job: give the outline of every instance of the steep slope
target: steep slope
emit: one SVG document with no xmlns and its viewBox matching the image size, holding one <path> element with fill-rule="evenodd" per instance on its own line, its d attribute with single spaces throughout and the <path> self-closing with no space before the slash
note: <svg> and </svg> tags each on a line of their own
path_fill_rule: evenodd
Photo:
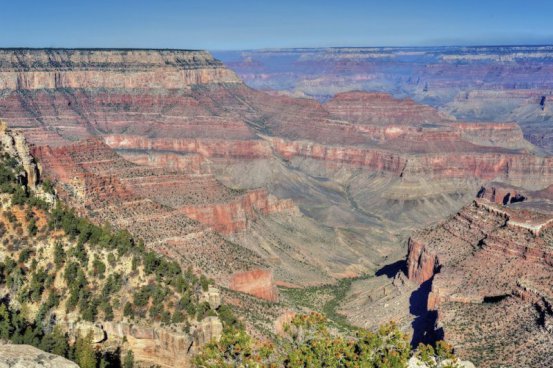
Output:
<svg viewBox="0 0 553 368">
<path fill-rule="evenodd" d="M 505 364 L 511 366 L 549 366 L 553 339 L 551 332 L 551 320 L 552 316 L 550 291 L 553 285 L 551 225 L 553 221 L 551 210 L 551 195 L 546 192 L 520 194 L 520 188 L 484 188 L 480 193 L 481 198 L 464 208 L 457 214 L 435 228 L 416 234 L 410 239 L 407 266 L 408 277 L 422 285 L 431 284 L 427 300 L 428 311 L 437 311 L 437 326 L 456 347 L 458 355 L 469 358 L 483 368 Z"/>
<path fill-rule="evenodd" d="M 58 199 L 47 181 L 29 181 L 36 175 L 34 162 L 28 151 L 18 149 L 25 143 L 23 136 L 3 128 L 0 132 L 1 141 L 0 184 L 0 238 L 0 337 L 18 344 L 33 344 L 51 352 L 79 359 L 81 339 L 90 333 L 90 349 L 98 349 L 100 358 L 106 363 L 117 366 L 122 359 L 121 350 L 132 352 L 137 363 L 167 367 L 190 366 L 193 354 L 209 341 L 220 337 L 223 327 L 219 314 L 227 326 L 231 323 L 228 306 L 222 306 L 219 290 L 212 286 L 213 282 L 192 268 L 185 271 L 175 261 L 146 250 L 142 242 L 136 240 L 127 231 L 115 231 L 109 226 L 99 226 L 77 216 Z M 6 351 L 7 365 L 27 350 L 29 356 L 24 359 L 20 357 L 19 366 L 32 366 L 37 352 L 29 347 L 21 346 L 8 349 L 0 344 L 0 350 Z M 44 353 L 42 358 L 47 366 L 63 366 L 66 360 Z"/>
</svg>

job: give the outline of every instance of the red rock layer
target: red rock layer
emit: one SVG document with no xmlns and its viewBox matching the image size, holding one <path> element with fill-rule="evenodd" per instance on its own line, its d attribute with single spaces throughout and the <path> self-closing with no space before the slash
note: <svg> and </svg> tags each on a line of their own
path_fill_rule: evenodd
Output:
<svg viewBox="0 0 553 368">
<path fill-rule="evenodd" d="M 168 153 L 151 151 L 149 152 L 137 151 L 135 152 L 122 150 L 118 153 L 125 159 L 138 165 L 145 166 L 159 167 L 168 169 L 173 171 L 182 172 L 190 174 L 211 174 L 211 166 L 206 158 L 198 154 L 188 154 Z"/>
<path fill-rule="evenodd" d="M 377 171 L 385 171 L 400 174 L 406 163 L 406 159 L 396 154 L 380 150 L 351 147 L 327 146 L 304 141 L 289 141 L 274 138 L 269 140 L 276 153 L 287 159 L 290 159 L 297 156 L 311 158 L 328 162 L 331 164 L 348 164 L 363 167 Z"/>
<path fill-rule="evenodd" d="M 245 158 L 245 159 L 266 158 L 270 156 L 271 152 L 270 148 L 264 141 L 258 140 L 234 140 L 212 139 L 184 139 L 162 138 L 150 138 L 138 136 L 120 135 L 109 135 L 103 137 L 106 144 L 117 150 L 123 150 L 127 149 L 134 150 L 175 152 L 182 153 L 197 153 L 204 157 Z"/>
<path fill-rule="evenodd" d="M 230 276 L 235 272 L 248 270 L 252 265 L 263 264 L 262 260 L 252 252 L 227 242 L 216 233 L 185 215 L 180 208 L 188 203 L 195 203 L 196 198 L 187 196 L 198 192 L 205 196 L 201 201 L 226 201 L 237 196 L 230 190 L 226 189 L 219 184 L 209 175 L 201 175 L 188 177 L 182 173 L 161 171 L 155 168 L 137 166 L 123 159 L 107 146 L 95 139 L 68 146 L 58 147 L 34 147 L 33 153 L 39 160 L 46 175 L 56 183 L 59 194 L 81 212 L 86 214 L 99 223 L 109 222 L 117 228 L 126 229 L 145 241 L 146 245 L 185 264 L 197 266 L 224 285 L 228 283 Z M 175 191 L 173 185 L 163 185 L 169 181 L 186 184 L 189 190 Z M 148 179 L 154 180 L 154 184 L 149 186 Z"/>
<path fill-rule="evenodd" d="M 478 194 L 478 198 L 483 198 L 493 203 L 502 205 L 506 205 L 512 203 L 521 202 L 527 199 L 529 197 L 521 191 L 521 188 L 512 187 L 499 184 L 492 183 L 482 187 Z"/>
<path fill-rule="evenodd" d="M 269 158 L 272 152 L 287 159 L 295 157 L 305 157 L 323 161 L 334 166 L 345 164 L 366 168 L 375 171 L 389 172 L 406 178 L 427 177 L 440 179 L 449 178 L 476 178 L 485 180 L 504 179 L 518 185 L 533 185 L 537 188 L 547 186 L 553 179 L 553 158 L 513 153 L 500 148 L 481 148 L 482 152 L 469 153 L 445 152 L 437 154 L 412 155 L 378 148 L 368 148 L 348 146 L 329 146 L 306 141 L 291 141 L 280 138 L 267 137 L 263 140 L 241 141 L 228 141 L 204 139 L 193 139 L 147 138 L 134 136 L 110 135 L 103 138 L 110 147 L 120 150 L 153 150 L 192 153 L 197 153 L 205 157 L 216 157 L 241 159 Z"/>
<path fill-rule="evenodd" d="M 228 202 L 205 205 L 191 206 L 185 206 L 181 208 L 182 212 L 191 218 L 207 225 L 222 233 L 227 234 L 234 233 L 246 229 L 249 221 L 255 220 L 258 214 L 267 215 L 271 213 L 286 211 L 297 212 L 297 209 L 291 200 L 277 200 L 274 196 L 270 196 L 266 190 L 251 191 Z"/>
<path fill-rule="evenodd" d="M 358 91 L 340 93 L 324 104 L 325 109 L 335 116 L 351 121 L 363 123 L 369 123 L 387 124 L 392 123 L 415 124 L 444 121 L 447 117 L 440 113 L 435 109 L 429 106 L 419 104 L 410 99 L 396 99 L 386 93 L 380 93 L 362 92 Z"/>
<path fill-rule="evenodd" d="M 422 243 L 410 238 L 408 241 L 407 274 L 409 279 L 418 283 L 421 284 L 431 279 L 439 269 L 439 261 L 437 255 L 428 250 L 424 243 Z"/>
<path fill-rule="evenodd" d="M 231 281 L 231 289 L 253 295 L 259 298 L 275 302 L 278 301 L 278 292 L 273 282 L 272 271 L 258 269 L 256 270 L 234 274 Z"/>
</svg>

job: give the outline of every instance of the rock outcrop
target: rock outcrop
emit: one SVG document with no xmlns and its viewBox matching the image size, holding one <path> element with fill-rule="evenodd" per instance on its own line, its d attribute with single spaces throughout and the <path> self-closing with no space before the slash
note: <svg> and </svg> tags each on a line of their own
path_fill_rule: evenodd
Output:
<svg viewBox="0 0 553 368">
<path fill-rule="evenodd" d="M 221 295 L 219 289 L 210 285 L 209 284 L 208 290 L 203 292 L 200 296 L 199 302 L 201 303 L 205 302 L 209 303 L 210 307 L 214 310 L 215 310 L 220 307 L 221 303 Z"/>
<path fill-rule="evenodd" d="M 273 276 L 271 271 L 259 269 L 245 272 L 237 273 L 232 276 L 231 283 L 231 288 L 235 290 L 244 292 L 266 300 L 275 302 L 278 301 L 278 291 L 273 281 Z"/>
<path fill-rule="evenodd" d="M 0 367 L 3 368 L 78 368 L 78 365 L 62 357 L 48 353 L 29 345 L 22 345 L 4 344 L 0 343 Z"/>
<path fill-rule="evenodd" d="M 258 190 L 256 191 L 251 191 L 228 202 L 220 204 L 213 204 L 189 206 L 182 207 L 181 211 L 187 216 L 202 223 L 207 225 L 224 234 L 230 234 L 246 229 L 248 225 L 248 221 L 254 221 L 258 213 L 266 215 L 279 212 L 288 211 L 291 213 L 299 214 L 297 208 L 291 200 L 279 200 L 274 197 L 269 195 L 265 190 Z"/>
<path fill-rule="evenodd" d="M 187 367 L 191 366 L 192 357 L 202 346 L 211 341 L 217 341 L 221 336 L 223 327 L 221 321 L 216 317 L 207 317 L 193 326 L 188 334 L 181 331 L 174 331 L 167 328 L 135 325 L 127 323 L 117 322 L 103 322 L 103 328 L 107 338 L 107 342 L 120 343 L 125 340 L 129 347 L 133 352 L 136 360 L 145 363 L 153 364 L 168 368 L 177 366 L 182 367 Z"/>
<path fill-rule="evenodd" d="M 39 170 L 34 158 L 31 154 L 24 135 L 20 133 L 7 130 L 7 124 L 0 120 L 0 137 L 3 151 L 5 152 L 18 161 L 24 171 L 20 176 L 23 185 L 27 185 L 33 189 L 35 188 L 39 178 Z"/>
<path fill-rule="evenodd" d="M 549 291 L 553 286 L 553 237 L 551 227 L 553 216 L 549 209 L 550 197 L 542 193 L 518 193 L 522 196 L 527 197 L 529 201 L 500 204 L 492 197 L 483 195 L 445 222 L 430 230 L 414 235 L 409 242 L 408 265 L 408 277 L 417 283 L 431 282 L 431 289 L 427 299 L 427 310 L 437 312 L 437 327 L 444 332 L 445 338 L 456 346 L 459 356 L 469 359 L 483 368 L 503 364 L 515 366 L 547 366 L 551 364 L 550 356 L 553 337 L 548 327 L 553 314 L 550 309 L 551 297 Z M 509 189 L 496 187 L 495 194 Z"/>
<path fill-rule="evenodd" d="M 411 238 L 408 241 L 407 273 L 409 279 L 418 283 L 421 284 L 431 279 L 439 271 L 440 263 L 437 255 L 432 253 L 432 251 L 428 250 L 425 244 L 421 243 Z"/>
</svg>

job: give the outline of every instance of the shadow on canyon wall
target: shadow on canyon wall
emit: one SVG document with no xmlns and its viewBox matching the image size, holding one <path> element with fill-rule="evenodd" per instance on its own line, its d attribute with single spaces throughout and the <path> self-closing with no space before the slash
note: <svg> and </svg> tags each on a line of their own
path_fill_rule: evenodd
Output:
<svg viewBox="0 0 553 368">
<path fill-rule="evenodd" d="M 428 298 L 432 288 L 432 283 L 433 279 L 431 278 L 419 286 L 419 288 L 412 293 L 410 299 L 410 313 L 415 317 L 412 323 L 413 332 L 413 336 L 410 344 L 415 347 L 420 343 L 429 344 L 434 344 L 435 342 L 444 338 L 444 333 L 442 328 L 437 328 L 437 320 L 438 316 L 437 311 L 432 310 L 428 310 Z"/>
<path fill-rule="evenodd" d="M 442 328 L 437 328 L 437 311 L 428 310 L 428 298 L 432 288 L 432 283 L 433 279 L 430 279 L 420 285 L 411 295 L 409 299 L 409 312 L 415 317 L 412 323 L 413 333 L 411 345 L 415 347 L 420 343 L 432 344 L 444 338 L 444 333 Z M 407 264 L 405 260 L 399 260 L 399 261 L 386 265 L 379 269 L 374 276 L 385 276 L 389 278 L 394 278 L 400 272 L 407 274 Z"/>
</svg>

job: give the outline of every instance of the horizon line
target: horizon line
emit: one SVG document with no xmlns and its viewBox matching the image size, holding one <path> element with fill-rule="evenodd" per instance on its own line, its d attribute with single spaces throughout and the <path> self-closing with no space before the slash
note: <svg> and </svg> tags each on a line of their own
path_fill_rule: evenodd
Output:
<svg viewBox="0 0 553 368">
<path fill-rule="evenodd" d="M 484 44 L 480 45 L 476 44 L 465 45 L 459 44 L 424 45 L 406 46 L 350 46 L 312 46 L 274 47 L 224 49 L 210 48 L 177 48 L 137 47 L 42 47 L 30 47 L 26 46 L 6 47 L 0 46 L 0 50 L 35 50 L 39 51 L 50 50 L 99 51 L 183 51 L 194 52 L 209 51 L 221 52 L 244 51 L 267 51 L 290 50 L 313 50 L 336 49 L 422 49 L 445 48 L 498 48 L 503 47 L 507 48 L 528 47 L 533 47 L 537 48 L 544 47 L 553 47 L 553 43 L 527 44 L 522 43 L 518 44 Z"/>
</svg>

